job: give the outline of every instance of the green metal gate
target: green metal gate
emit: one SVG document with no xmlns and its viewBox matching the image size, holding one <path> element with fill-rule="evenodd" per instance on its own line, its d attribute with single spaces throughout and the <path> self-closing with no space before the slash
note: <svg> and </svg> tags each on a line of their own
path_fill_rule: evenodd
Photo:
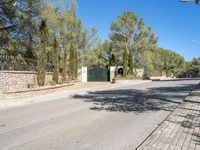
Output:
<svg viewBox="0 0 200 150">
<path fill-rule="evenodd" d="M 109 70 L 106 68 L 94 67 L 96 68 L 89 68 L 87 71 L 87 78 L 88 82 L 96 82 L 94 81 L 101 82 L 108 82 L 109 80 Z"/>
</svg>

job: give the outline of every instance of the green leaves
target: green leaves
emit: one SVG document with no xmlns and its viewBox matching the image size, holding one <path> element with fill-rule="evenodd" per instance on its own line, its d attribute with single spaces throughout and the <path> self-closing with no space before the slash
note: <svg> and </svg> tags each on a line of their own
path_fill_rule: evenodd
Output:
<svg viewBox="0 0 200 150">
<path fill-rule="evenodd" d="M 184 70 L 188 70 L 188 68 L 193 68 L 192 72 L 196 72 L 199 63 L 199 59 L 194 59 L 192 63 L 185 63 L 183 57 L 170 50 L 166 50 L 159 48 L 157 44 L 158 38 L 157 34 L 153 32 L 152 28 L 146 25 L 143 18 L 140 18 L 136 13 L 129 11 L 123 13 L 110 25 L 110 41 L 104 41 L 102 42 L 98 35 L 98 30 L 94 27 L 83 27 L 82 21 L 77 14 L 77 0 L 61 0 L 61 2 L 50 3 L 48 0 L 2 0 L 0 3 L 1 7 L 0 8 L 0 48 L 3 48 L 8 53 L 12 55 L 17 55 L 34 59 L 37 59 L 38 63 L 37 69 L 38 73 L 39 84 L 44 85 L 45 69 L 47 63 L 51 63 L 54 67 L 54 81 L 59 82 L 59 75 L 61 72 L 64 83 L 67 79 L 67 73 L 70 74 L 71 79 L 75 79 L 77 76 L 77 71 L 79 67 L 85 65 L 89 67 L 93 66 L 124 65 L 124 77 L 128 74 L 133 75 L 136 67 L 144 68 L 147 75 L 151 75 L 154 70 L 165 70 L 175 75 L 184 74 Z"/>
<path fill-rule="evenodd" d="M 125 12 L 120 16 L 118 17 L 116 21 L 114 21 L 111 25 L 111 40 L 117 36 L 121 36 L 122 39 L 126 41 L 130 40 L 134 32 L 136 24 L 137 24 L 137 20 L 138 20 L 137 14 L 136 14 L 132 12 Z"/>
<path fill-rule="evenodd" d="M 132 54 L 131 43 L 132 45 L 132 39 L 134 38 L 136 26 L 137 25 L 138 17 L 134 12 L 131 12 L 127 11 L 129 12 L 125 12 L 120 16 L 118 17 L 116 21 L 113 21 L 110 28 L 111 32 L 110 34 L 110 38 L 112 42 L 112 55 L 114 55 L 116 60 L 117 64 L 118 65 L 122 64 L 123 57 L 122 57 L 125 50 L 128 52 L 126 53 Z"/>
</svg>

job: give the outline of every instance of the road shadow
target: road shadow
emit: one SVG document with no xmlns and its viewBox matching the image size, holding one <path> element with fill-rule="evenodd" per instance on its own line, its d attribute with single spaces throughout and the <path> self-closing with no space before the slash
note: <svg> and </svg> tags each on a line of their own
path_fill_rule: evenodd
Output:
<svg viewBox="0 0 200 150">
<path fill-rule="evenodd" d="M 188 81 L 186 80 L 193 81 L 198 81 L 196 80 L 200 81 L 200 78 L 176 78 L 178 79 L 174 78 L 176 79 L 171 79 L 159 80 L 155 80 L 152 82 L 167 82 L 171 81 L 169 82 L 174 81 Z"/>
<path fill-rule="evenodd" d="M 194 84 L 185 84 L 187 85 L 183 85 L 176 87 L 161 87 L 149 88 L 145 90 L 131 89 L 109 90 L 101 91 L 89 92 L 88 94 L 82 95 L 74 95 L 74 98 L 78 99 L 82 99 L 85 101 L 83 102 L 93 103 L 93 106 L 89 109 L 97 111 L 120 112 L 128 113 L 132 112 L 136 113 L 140 113 L 148 111 L 157 111 L 161 110 L 168 111 L 172 111 L 186 96 L 186 94 L 178 94 L 181 93 L 187 93 L 194 88 Z"/>
</svg>

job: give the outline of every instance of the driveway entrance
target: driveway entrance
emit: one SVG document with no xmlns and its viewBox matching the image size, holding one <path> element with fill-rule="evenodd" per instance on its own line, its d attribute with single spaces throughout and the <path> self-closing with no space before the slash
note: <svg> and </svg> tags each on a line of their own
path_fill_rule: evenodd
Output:
<svg viewBox="0 0 200 150">
<path fill-rule="evenodd" d="M 109 73 L 110 75 L 109 69 L 105 68 L 97 67 L 93 67 L 95 68 L 88 68 L 87 73 L 87 81 L 90 82 L 108 82 L 109 80 Z"/>
</svg>

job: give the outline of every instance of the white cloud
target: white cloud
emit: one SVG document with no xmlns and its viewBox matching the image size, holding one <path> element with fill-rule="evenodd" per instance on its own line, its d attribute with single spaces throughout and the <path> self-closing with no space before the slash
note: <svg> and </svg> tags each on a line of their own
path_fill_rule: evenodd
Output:
<svg viewBox="0 0 200 150">
<path fill-rule="evenodd" d="M 193 40 L 191 41 L 195 44 L 200 45 L 200 40 Z"/>
</svg>

